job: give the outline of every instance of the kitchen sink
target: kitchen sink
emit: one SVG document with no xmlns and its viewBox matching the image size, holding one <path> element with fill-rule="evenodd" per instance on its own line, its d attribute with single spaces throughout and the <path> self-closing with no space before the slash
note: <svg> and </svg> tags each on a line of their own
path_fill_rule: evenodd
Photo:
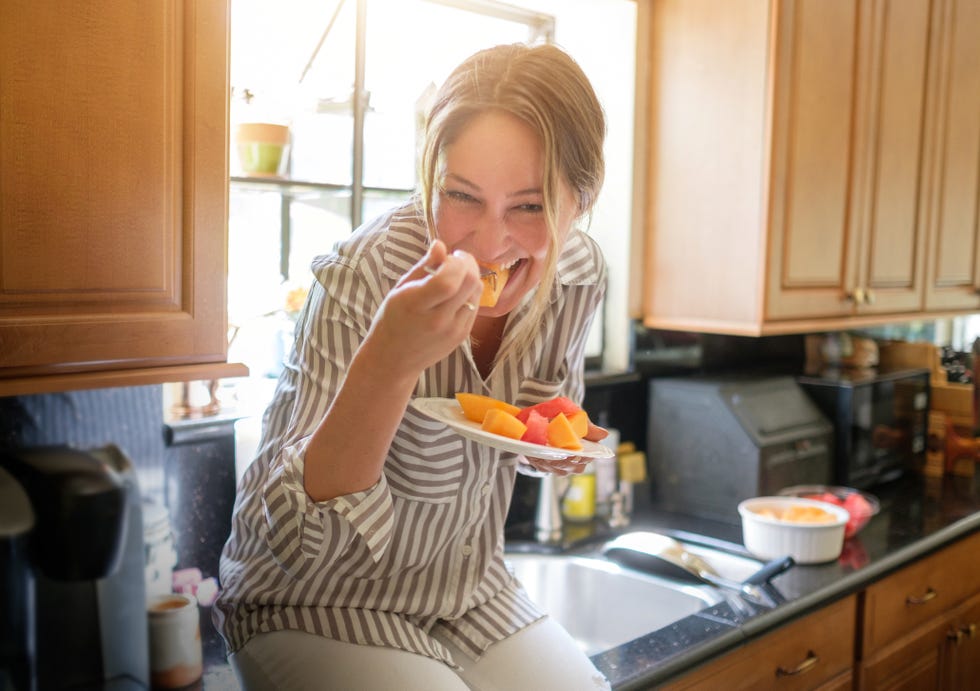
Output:
<svg viewBox="0 0 980 691">
<path fill-rule="evenodd" d="M 664 627 L 723 600 L 722 594 L 710 586 L 687 584 L 621 566 L 610 560 L 595 556 L 576 556 L 545 554 L 508 553 L 505 558 L 533 601 L 566 629 L 588 656 L 602 652 Z"/>
</svg>

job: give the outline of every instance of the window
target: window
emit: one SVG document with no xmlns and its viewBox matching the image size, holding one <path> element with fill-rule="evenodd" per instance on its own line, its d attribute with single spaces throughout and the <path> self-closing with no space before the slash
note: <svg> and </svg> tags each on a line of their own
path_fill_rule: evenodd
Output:
<svg viewBox="0 0 980 691">
<path fill-rule="evenodd" d="M 298 306 L 311 279 L 309 268 L 312 257 L 327 252 L 359 224 L 408 197 L 414 190 L 416 130 L 428 98 L 456 64 L 479 48 L 500 43 L 553 41 L 561 14 L 571 7 L 593 13 L 593 19 L 607 14 L 599 6 L 619 5 L 635 12 L 628 0 L 540 0 L 521 3 L 529 9 L 487 0 L 287 0 L 232 0 L 231 82 L 233 87 L 232 122 L 279 122 L 289 125 L 291 137 L 286 165 L 277 178 L 242 175 L 234 145 L 231 149 L 231 185 L 229 201 L 229 320 L 233 335 L 228 358 L 248 364 L 253 378 L 275 378 L 292 339 L 291 312 Z M 610 165 L 606 183 L 629 191 L 631 164 L 622 176 Z M 633 62 L 626 68 L 610 65 L 608 69 L 622 79 L 621 87 L 633 92 Z M 593 331 L 591 355 L 601 356 L 604 326 L 600 317 Z M 632 136 L 632 103 L 629 99 L 628 128 Z M 628 222 L 618 229 L 627 245 Z"/>
</svg>

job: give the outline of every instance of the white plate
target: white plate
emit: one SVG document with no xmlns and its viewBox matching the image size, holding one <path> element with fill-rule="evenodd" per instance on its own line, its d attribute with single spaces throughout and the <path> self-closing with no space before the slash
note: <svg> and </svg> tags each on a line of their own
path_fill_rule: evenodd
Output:
<svg viewBox="0 0 980 691">
<path fill-rule="evenodd" d="M 444 423 L 464 437 L 498 449 L 536 458 L 551 460 L 561 460 L 572 457 L 599 458 L 607 458 L 615 456 L 612 449 L 592 441 L 582 440 L 583 450 L 573 451 L 521 441 L 482 430 L 479 424 L 465 418 L 458 402 L 453 398 L 417 398 L 412 401 L 412 405 L 423 414 Z"/>
</svg>

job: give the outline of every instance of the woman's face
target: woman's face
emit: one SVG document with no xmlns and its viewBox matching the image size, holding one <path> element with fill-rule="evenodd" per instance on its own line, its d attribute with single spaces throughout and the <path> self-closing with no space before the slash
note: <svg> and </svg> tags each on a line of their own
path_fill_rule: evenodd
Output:
<svg viewBox="0 0 980 691">
<path fill-rule="evenodd" d="M 478 263 L 485 265 L 498 264 L 511 269 L 509 278 L 495 306 L 479 308 L 482 316 L 501 316 L 513 310 L 525 295 L 537 286 L 543 273 L 550 240 L 545 217 L 543 191 L 543 153 L 541 143 L 533 131 L 522 121 L 507 113 L 492 111 L 478 116 L 463 129 L 457 139 L 445 149 L 433 205 L 438 237 L 451 249 L 462 249 L 472 254 Z M 559 221 L 559 242 L 564 243 L 576 214 L 573 195 L 564 182 L 561 186 L 561 213 Z"/>
</svg>

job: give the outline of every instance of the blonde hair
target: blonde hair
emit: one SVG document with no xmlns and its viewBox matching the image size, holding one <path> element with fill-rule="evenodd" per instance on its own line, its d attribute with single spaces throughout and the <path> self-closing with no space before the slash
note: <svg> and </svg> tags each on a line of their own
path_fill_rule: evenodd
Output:
<svg viewBox="0 0 980 691">
<path fill-rule="evenodd" d="M 561 181 L 565 182 L 577 197 L 577 218 L 591 212 L 604 180 L 603 145 L 606 129 L 604 112 L 586 75 L 569 55 L 554 45 L 511 44 L 498 46 L 476 52 L 453 71 L 436 94 L 428 114 L 419 159 L 420 200 L 431 237 L 436 231 L 432 199 L 438 191 L 439 166 L 443 153 L 475 117 L 490 110 L 505 112 L 525 122 L 540 137 L 543 153 L 543 196 L 545 217 L 551 240 L 546 259 L 546 265 L 529 313 L 514 343 L 517 350 L 522 351 L 529 346 L 549 302 L 560 253 L 558 227 Z"/>
</svg>

